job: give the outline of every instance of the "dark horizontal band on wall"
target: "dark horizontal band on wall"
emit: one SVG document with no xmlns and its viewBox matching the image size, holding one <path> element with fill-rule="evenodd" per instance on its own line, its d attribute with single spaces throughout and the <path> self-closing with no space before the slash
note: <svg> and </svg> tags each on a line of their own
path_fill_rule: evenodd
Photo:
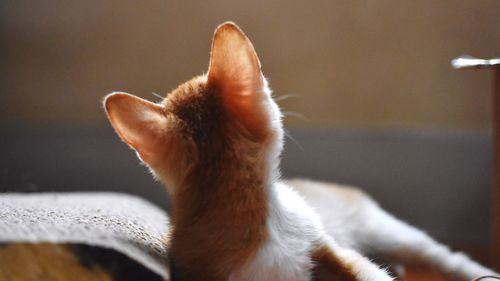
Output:
<svg viewBox="0 0 500 281">
<path fill-rule="evenodd" d="M 454 243 L 472 243 L 483 247 L 489 242 L 491 147 L 487 133 L 380 132 L 350 131 L 334 129 L 316 129 L 312 130 L 291 130 L 290 134 L 296 141 L 287 141 L 282 163 L 283 176 L 288 177 L 303 177 L 359 186 L 378 200 L 382 206 L 398 216 L 423 229 L 439 239 Z M 43 127 L 25 128 L 5 127 L 0 129 L 0 191 L 33 192 L 42 191 L 108 190 L 125 192 L 140 195 L 163 207 L 168 207 L 167 195 L 159 183 L 155 183 L 146 168 L 140 165 L 135 155 L 125 144 L 121 143 L 110 127 Z"/>
</svg>

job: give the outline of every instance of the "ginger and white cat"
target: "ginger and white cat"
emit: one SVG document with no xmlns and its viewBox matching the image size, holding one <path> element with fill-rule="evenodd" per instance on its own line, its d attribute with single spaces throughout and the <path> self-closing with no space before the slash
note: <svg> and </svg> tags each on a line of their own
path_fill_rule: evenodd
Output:
<svg viewBox="0 0 500 281">
<path fill-rule="evenodd" d="M 283 144 L 282 115 L 260 70 L 260 62 L 250 41 L 235 24 L 229 22 L 218 26 L 214 35 L 208 73 L 194 78 L 168 94 L 162 103 L 156 104 L 126 93 L 112 93 L 105 98 L 105 109 L 112 124 L 119 135 L 151 169 L 156 177 L 165 184 L 172 200 L 171 220 L 173 229 L 167 245 L 172 258 L 172 280 L 237 281 L 265 280 L 284 281 L 330 280 L 394 280 L 388 273 L 362 255 L 381 256 L 400 262 L 420 262 L 430 264 L 457 280 L 467 280 L 494 272 L 472 261 L 463 254 L 450 252 L 446 247 L 437 243 L 422 232 L 396 219 L 382 210 L 375 202 L 358 190 L 327 184 L 302 180 L 280 181 L 279 163 Z"/>
</svg>

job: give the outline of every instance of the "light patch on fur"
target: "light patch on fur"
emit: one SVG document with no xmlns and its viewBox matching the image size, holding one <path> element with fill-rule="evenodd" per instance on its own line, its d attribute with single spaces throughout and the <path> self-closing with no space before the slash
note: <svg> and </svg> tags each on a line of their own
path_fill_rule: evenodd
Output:
<svg viewBox="0 0 500 281">
<path fill-rule="evenodd" d="M 267 225 L 269 232 L 269 236 L 265 244 L 260 250 L 256 258 L 240 270 L 235 272 L 230 280 L 236 280 L 255 281 L 262 280 L 291 281 L 306 281 L 311 279 L 310 271 L 313 266 L 310 256 L 311 252 L 321 239 L 322 233 L 320 221 L 314 213 L 296 193 L 283 183 L 277 182 L 270 187 L 269 194 L 269 206 L 270 210 Z"/>
<path fill-rule="evenodd" d="M 310 205 L 314 206 L 324 224 L 326 233 L 334 239 L 341 247 L 352 249 L 369 256 L 380 257 L 392 261 L 401 262 L 407 264 L 420 264 L 436 269 L 455 280 L 471 280 L 479 276 L 498 274 L 472 260 L 464 254 L 457 252 L 453 252 L 446 246 L 437 242 L 424 232 L 396 218 L 381 208 L 376 202 L 363 192 L 353 187 L 307 180 L 290 180 L 286 182 L 299 192 Z"/>
<path fill-rule="evenodd" d="M 230 280 L 247 281 L 269 280 L 286 281 L 306 281 L 312 279 L 316 266 L 327 273 L 320 276 L 328 276 L 328 278 L 319 280 L 338 280 L 329 278 L 331 277 L 339 278 L 344 281 L 389 281 L 394 280 L 387 272 L 355 251 L 340 246 L 324 232 L 320 218 L 316 213 L 293 189 L 281 182 L 277 182 L 270 188 L 269 203 L 270 212 L 268 220 L 269 238 L 254 260 L 249 263 L 240 270 L 233 273 Z"/>
<path fill-rule="evenodd" d="M 387 271 L 381 268 L 357 252 L 351 249 L 344 248 L 334 245 L 334 241 L 331 240 L 326 243 L 330 248 L 331 253 L 336 257 L 334 264 L 329 264 L 330 267 L 338 267 L 338 263 L 341 264 L 340 268 L 346 269 L 350 272 L 345 276 L 355 276 L 352 280 L 363 281 L 392 281 L 394 280 Z"/>
</svg>

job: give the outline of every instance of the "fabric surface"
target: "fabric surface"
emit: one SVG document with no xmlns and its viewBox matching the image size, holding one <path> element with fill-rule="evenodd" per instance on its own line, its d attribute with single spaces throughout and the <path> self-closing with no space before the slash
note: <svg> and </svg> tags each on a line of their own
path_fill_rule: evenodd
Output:
<svg viewBox="0 0 500 281">
<path fill-rule="evenodd" d="M 140 263 L 168 281 L 167 254 L 164 244 L 169 225 L 168 216 L 164 211 L 152 204 L 135 196 L 117 193 L 103 192 L 86 193 L 76 192 L 74 193 L 34 193 L 30 194 L 10 193 L 0 195 L 0 243 L 26 242 L 37 243 L 43 242 L 56 243 L 68 243 L 83 244 L 112 249 L 123 254 Z"/>
</svg>

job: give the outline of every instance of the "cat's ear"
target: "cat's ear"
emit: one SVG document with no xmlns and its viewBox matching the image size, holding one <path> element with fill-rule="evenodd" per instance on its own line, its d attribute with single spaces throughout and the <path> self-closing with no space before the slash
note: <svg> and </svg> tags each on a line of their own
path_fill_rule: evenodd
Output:
<svg viewBox="0 0 500 281">
<path fill-rule="evenodd" d="M 160 151 L 158 151 L 161 147 L 166 134 L 167 120 L 163 112 L 162 106 L 132 95 L 125 93 L 112 93 L 105 97 L 104 102 L 104 106 L 108 117 L 115 130 L 124 142 L 137 151 L 141 159 L 150 165 L 155 163 L 155 159 L 159 157 Z"/>
<path fill-rule="evenodd" d="M 252 44 L 242 30 L 233 23 L 228 22 L 220 25 L 216 30 L 213 38 L 209 70 L 207 77 L 208 85 L 217 88 L 222 95 L 222 99 L 227 109 L 237 118 L 251 129 L 262 126 L 265 118 L 265 108 L 264 104 L 267 95 L 264 91 L 265 81 L 260 68 L 260 63 L 254 48 Z"/>
</svg>

